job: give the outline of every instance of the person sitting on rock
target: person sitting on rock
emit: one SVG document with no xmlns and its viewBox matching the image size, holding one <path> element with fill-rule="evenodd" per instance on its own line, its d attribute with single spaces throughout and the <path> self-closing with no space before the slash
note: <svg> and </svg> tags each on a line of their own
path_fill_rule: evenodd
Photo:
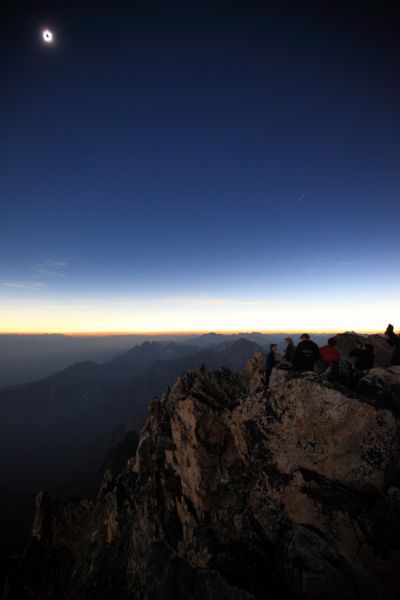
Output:
<svg viewBox="0 0 400 600">
<path fill-rule="evenodd" d="M 300 336 L 300 341 L 293 352 L 292 361 L 292 365 L 293 369 L 303 371 L 312 371 L 316 361 L 320 359 L 320 351 L 316 343 L 311 340 L 309 334 L 305 333 Z"/>
<path fill-rule="evenodd" d="M 337 337 L 332 337 L 328 339 L 328 344 L 320 348 L 321 360 L 327 363 L 336 363 L 340 361 L 341 355 L 340 351 L 336 347 L 337 341 Z"/>
<path fill-rule="evenodd" d="M 392 356 L 390 362 L 390 366 L 396 365 L 400 365 L 400 335 L 396 335 L 394 332 L 394 328 L 392 324 L 389 324 L 385 332 L 388 339 L 388 343 L 393 347 L 393 351 Z"/>
<path fill-rule="evenodd" d="M 332 375 L 339 373 L 338 372 L 338 364 L 341 358 L 341 353 L 336 347 L 337 341 L 337 337 L 332 337 L 328 339 L 328 340 L 328 344 L 320 348 L 321 361 L 317 362 L 313 369 L 319 372 L 326 372 L 328 369 Z"/>
<path fill-rule="evenodd" d="M 356 360 L 354 366 L 355 370 L 367 370 L 373 368 L 375 359 L 374 349 L 371 344 L 365 343 L 367 344 L 362 344 L 357 348 L 355 348 L 349 352 L 349 356 L 357 359 Z"/>
<path fill-rule="evenodd" d="M 276 367 L 277 363 L 276 351 L 278 346 L 277 345 L 272 343 L 269 347 L 270 349 L 266 356 L 265 367 L 265 375 L 266 373 L 265 382 L 265 386 L 268 387 L 269 383 L 270 376 L 273 368 Z"/>
</svg>

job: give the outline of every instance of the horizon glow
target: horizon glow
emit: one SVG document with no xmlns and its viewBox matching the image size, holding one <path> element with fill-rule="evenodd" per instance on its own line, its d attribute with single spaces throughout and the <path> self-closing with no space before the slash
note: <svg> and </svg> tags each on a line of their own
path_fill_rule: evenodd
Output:
<svg viewBox="0 0 400 600">
<path fill-rule="evenodd" d="M 310 299 L 284 300 L 273 302 L 226 298 L 192 298 L 183 297 L 140 300 L 107 300 L 101 301 L 94 299 L 45 300 L 33 299 L 29 302 L 0 302 L 1 316 L 0 333 L 60 333 L 81 334 L 176 333 L 216 331 L 225 332 L 261 331 L 266 332 L 339 332 L 343 331 L 374 332 L 384 331 L 388 321 L 394 322 L 398 306 L 398 301 L 353 303 L 343 302 L 322 302 L 317 305 Z"/>
</svg>

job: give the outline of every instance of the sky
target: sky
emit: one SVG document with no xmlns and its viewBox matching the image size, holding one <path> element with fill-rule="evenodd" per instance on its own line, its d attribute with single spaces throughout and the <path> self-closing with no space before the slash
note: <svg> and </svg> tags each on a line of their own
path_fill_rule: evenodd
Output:
<svg viewBox="0 0 400 600">
<path fill-rule="evenodd" d="M 56 2 L 2 0 L 0 14 L 0 332 L 301 331 L 384 331 L 388 321 L 400 324 L 400 203 L 400 9 L 386 2 L 284 0 L 229 2 L 76 1 Z M 53 44 L 45 44 L 40 36 L 46 27 L 54 33 Z"/>
</svg>

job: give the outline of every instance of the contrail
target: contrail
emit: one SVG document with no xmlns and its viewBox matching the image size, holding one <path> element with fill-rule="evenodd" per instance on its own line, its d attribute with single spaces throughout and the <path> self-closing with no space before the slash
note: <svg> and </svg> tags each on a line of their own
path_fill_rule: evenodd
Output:
<svg viewBox="0 0 400 600">
<path fill-rule="evenodd" d="M 305 197 L 306 196 L 306 192 L 303 192 L 296 201 L 295 204 L 295 205 L 299 205 Z"/>
</svg>

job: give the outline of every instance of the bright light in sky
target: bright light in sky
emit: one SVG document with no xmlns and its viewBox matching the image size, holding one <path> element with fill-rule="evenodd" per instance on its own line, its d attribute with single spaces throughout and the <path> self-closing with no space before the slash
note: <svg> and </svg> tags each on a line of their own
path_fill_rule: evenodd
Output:
<svg viewBox="0 0 400 600">
<path fill-rule="evenodd" d="M 52 43 L 54 35 L 53 34 L 50 30 L 47 29 L 42 32 L 42 39 L 43 39 L 45 43 Z"/>
</svg>

